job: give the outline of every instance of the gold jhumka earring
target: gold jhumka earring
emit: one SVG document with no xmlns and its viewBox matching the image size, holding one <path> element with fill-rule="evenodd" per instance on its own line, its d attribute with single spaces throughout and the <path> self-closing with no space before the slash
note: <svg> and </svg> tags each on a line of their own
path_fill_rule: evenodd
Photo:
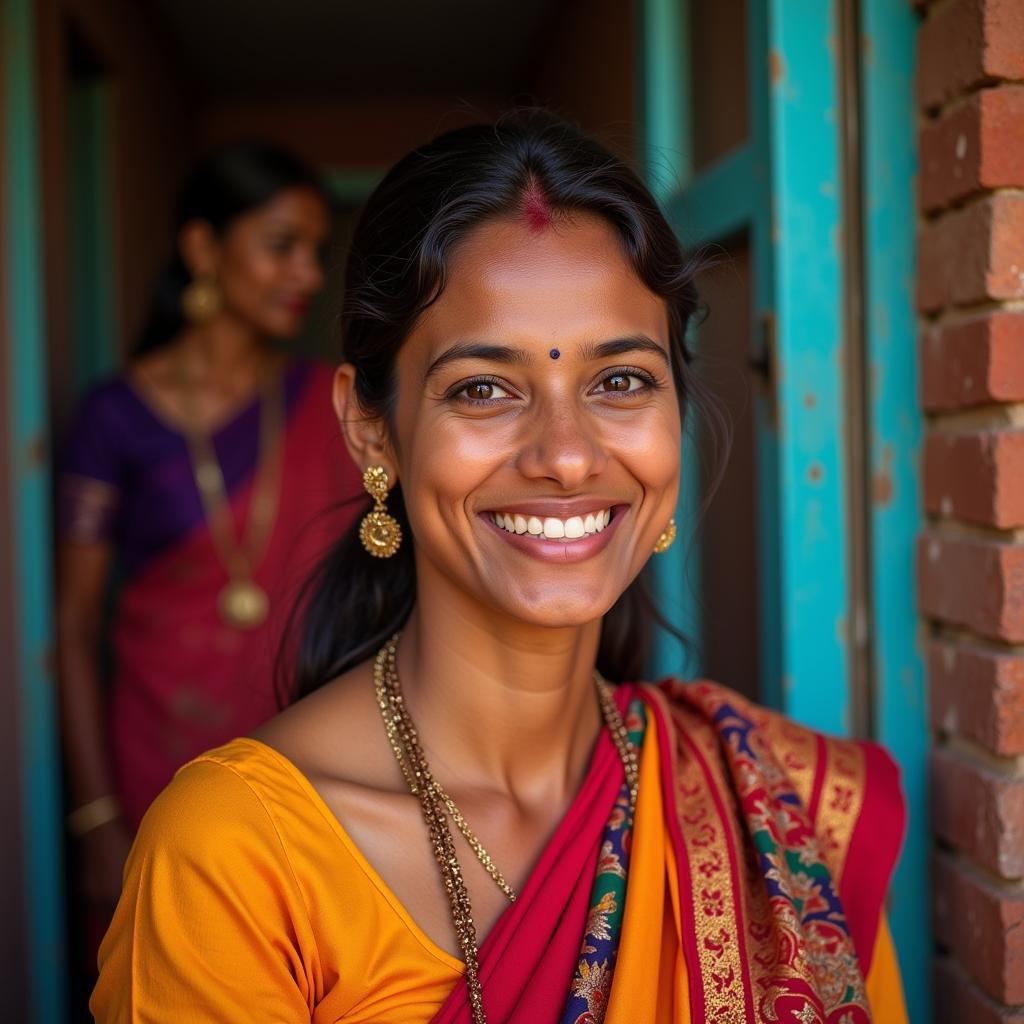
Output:
<svg viewBox="0 0 1024 1024">
<path fill-rule="evenodd" d="M 184 288 L 181 295 L 181 308 L 183 316 L 191 325 L 202 325 L 208 323 L 218 315 L 222 305 L 222 298 L 220 289 L 213 277 L 203 276 L 195 279 Z"/>
<path fill-rule="evenodd" d="M 363 486 L 374 500 L 375 506 L 362 520 L 359 533 L 360 539 L 367 552 L 374 557 L 385 558 L 392 557 L 398 550 L 402 540 L 402 530 L 397 520 L 387 512 L 385 502 L 388 492 L 389 476 L 382 465 L 367 467 L 363 475 Z"/>
<path fill-rule="evenodd" d="M 671 517 L 665 529 L 658 538 L 654 547 L 654 553 L 659 554 L 663 553 L 671 547 L 677 536 L 677 531 L 674 517 Z"/>
</svg>

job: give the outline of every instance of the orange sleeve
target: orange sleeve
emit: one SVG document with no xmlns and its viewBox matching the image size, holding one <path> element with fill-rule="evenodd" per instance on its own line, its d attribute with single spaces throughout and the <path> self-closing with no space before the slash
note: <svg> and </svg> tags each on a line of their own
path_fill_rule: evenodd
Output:
<svg viewBox="0 0 1024 1024">
<path fill-rule="evenodd" d="M 100 976 L 89 1006 L 98 1022 L 218 1022 L 252 1020 L 297 1022 L 311 1018 L 318 967 L 309 920 L 289 862 L 273 822 L 255 791 L 230 766 L 202 759 L 185 767 L 146 813 L 126 866 L 124 888 L 113 921 L 100 949 Z"/>
<path fill-rule="evenodd" d="M 873 1020 L 887 1024 L 907 1024 L 907 1017 L 897 956 L 886 918 L 883 912 L 879 922 L 871 965 L 866 980 L 866 993 Z"/>
</svg>

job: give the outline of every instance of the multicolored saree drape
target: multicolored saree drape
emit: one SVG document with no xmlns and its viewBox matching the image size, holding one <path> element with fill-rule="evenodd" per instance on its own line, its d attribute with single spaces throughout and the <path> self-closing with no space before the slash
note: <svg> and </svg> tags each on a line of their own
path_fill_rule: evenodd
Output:
<svg viewBox="0 0 1024 1024">
<path fill-rule="evenodd" d="M 285 420 L 272 456 L 282 460 L 277 511 L 269 541 L 255 570 L 255 580 L 270 596 L 271 616 L 258 628 L 242 632 L 226 624 L 217 610 L 219 594 L 228 579 L 207 526 L 184 436 L 153 410 L 127 377 L 118 377 L 97 387 L 83 404 L 68 436 L 60 487 L 62 536 L 72 542 L 111 544 L 122 576 L 110 634 L 113 661 L 108 728 L 117 789 L 130 825 L 136 828 L 145 810 L 181 765 L 205 750 L 252 730 L 279 710 L 271 672 L 283 621 L 303 578 L 346 527 L 358 508 L 344 504 L 362 493 L 360 478 L 343 445 L 330 407 L 331 370 L 319 364 L 296 359 L 283 376 Z M 243 534 L 260 462 L 260 402 L 253 400 L 210 436 L 223 473 L 235 535 Z"/>
<path fill-rule="evenodd" d="M 549 844 L 516 904 L 504 914 L 480 949 L 481 975 L 488 1020 L 510 1024 L 625 1024 L 629 1022 L 779 1022 L 795 1024 L 901 1024 L 905 1019 L 898 973 L 881 907 L 905 827 L 897 768 L 877 745 L 826 738 L 755 706 L 726 688 L 703 682 L 666 684 L 619 687 L 617 695 L 630 732 L 641 751 L 640 795 L 634 817 L 629 816 L 620 763 L 607 735 L 599 743 L 583 790 Z M 464 985 L 458 985 L 434 1019 L 435 1024 L 469 1022 Z"/>
</svg>

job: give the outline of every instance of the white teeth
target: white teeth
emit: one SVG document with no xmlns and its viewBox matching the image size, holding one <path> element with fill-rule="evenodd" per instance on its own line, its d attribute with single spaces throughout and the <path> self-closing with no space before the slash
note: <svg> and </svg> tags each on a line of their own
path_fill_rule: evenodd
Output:
<svg viewBox="0 0 1024 1024">
<path fill-rule="evenodd" d="M 576 516 L 568 519 L 564 525 L 564 532 L 566 538 L 577 539 L 585 535 L 584 522 L 581 517 Z"/>
<path fill-rule="evenodd" d="M 573 516 L 565 518 L 528 516 L 516 513 L 491 512 L 489 515 L 493 523 L 508 532 L 520 535 L 526 534 L 551 540 L 574 540 L 603 531 L 611 519 L 611 509 L 607 509 L 580 516 Z"/>
<path fill-rule="evenodd" d="M 559 519 L 549 517 L 544 519 L 543 524 L 544 536 L 548 539 L 561 539 L 565 537 L 566 533 L 565 524 Z"/>
</svg>

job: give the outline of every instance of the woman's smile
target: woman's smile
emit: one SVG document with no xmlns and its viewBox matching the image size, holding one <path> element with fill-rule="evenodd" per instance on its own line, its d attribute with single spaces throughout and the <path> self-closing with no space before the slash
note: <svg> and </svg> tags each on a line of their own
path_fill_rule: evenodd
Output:
<svg viewBox="0 0 1024 1024">
<path fill-rule="evenodd" d="M 591 500 L 585 504 L 592 510 L 572 515 L 547 514 L 551 510 L 540 503 L 524 505 L 518 511 L 485 513 L 479 517 L 490 529 L 517 551 L 547 562 L 576 563 L 590 559 L 608 546 L 629 505 L 612 505 L 602 506 Z M 555 502 L 556 506 L 566 502 Z"/>
</svg>

